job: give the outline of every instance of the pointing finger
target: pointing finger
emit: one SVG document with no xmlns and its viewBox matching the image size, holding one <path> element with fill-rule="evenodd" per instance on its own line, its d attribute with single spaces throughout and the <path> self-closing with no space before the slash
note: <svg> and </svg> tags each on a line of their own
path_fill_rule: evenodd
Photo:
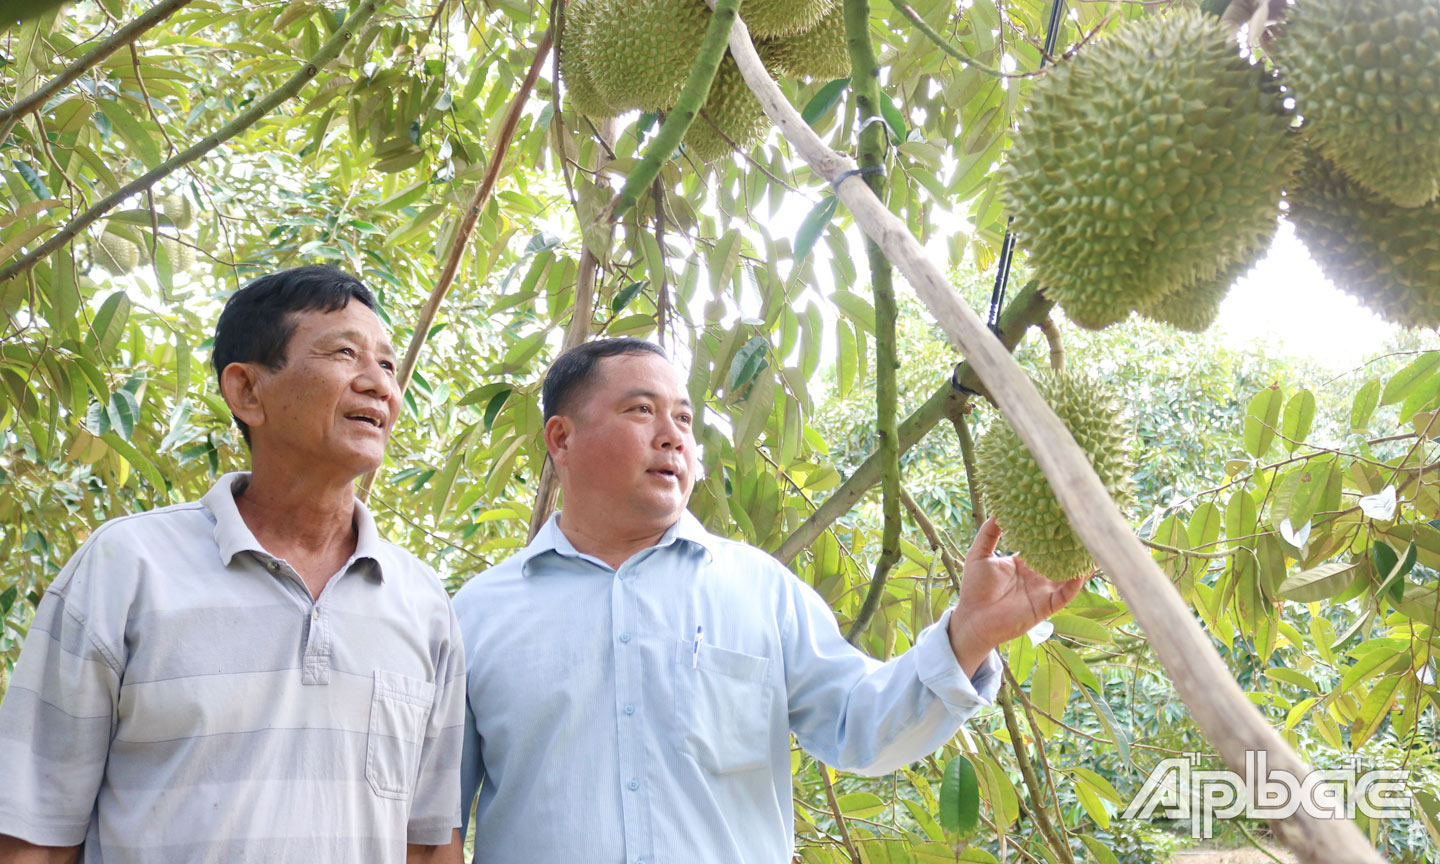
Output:
<svg viewBox="0 0 1440 864">
<path fill-rule="evenodd" d="M 967 555 L 967 561 L 974 561 L 990 557 L 994 554 L 1002 533 L 999 523 L 992 517 L 987 519 L 980 527 Z"/>
</svg>

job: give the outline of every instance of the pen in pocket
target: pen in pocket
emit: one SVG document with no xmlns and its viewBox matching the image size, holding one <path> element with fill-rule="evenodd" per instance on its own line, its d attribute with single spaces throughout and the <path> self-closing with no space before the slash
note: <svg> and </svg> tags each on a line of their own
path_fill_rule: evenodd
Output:
<svg viewBox="0 0 1440 864">
<path fill-rule="evenodd" d="M 692 644 L 692 669 L 698 668 L 698 653 L 700 645 L 703 640 L 703 626 L 697 625 L 694 642 Z"/>
</svg>

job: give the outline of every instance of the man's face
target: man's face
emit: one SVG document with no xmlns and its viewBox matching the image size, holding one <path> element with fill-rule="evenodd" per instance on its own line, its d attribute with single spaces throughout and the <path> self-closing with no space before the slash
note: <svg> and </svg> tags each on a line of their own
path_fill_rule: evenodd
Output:
<svg viewBox="0 0 1440 864">
<path fill-rule="evenodd" d="M 576 507 L 591 513 L 600 513 L 624 534 L 661 532 L 678 520 L 688 501 L 697 469 L 696 447 L 692 429 L 693 409 L 678 371 L 665 358 L 649 353 L 605 357 L 598 361 L 596 374 L 562 417 L 551 418 L 569 423 L 563 448 L 551 452 L 563 472 L 566 510 Z"/>
<path fill-rule="evenodd" d="M 331 312 L 314 310 L 292 314 L 296 327 L 286 349 L 286 365 L 278 370 L 260 369 L 258 386 L 263 415 L 260 423 L 251 423 L 253 451 L 257 458 L 279 458 L 299 471 L 344 474 L 351 479 L 379 467 L 400 406 L 400 394 L 395 378 L 396 358 L 380 320 L 373 311 L 354 299 L 342 309 Z"/>
</svg>

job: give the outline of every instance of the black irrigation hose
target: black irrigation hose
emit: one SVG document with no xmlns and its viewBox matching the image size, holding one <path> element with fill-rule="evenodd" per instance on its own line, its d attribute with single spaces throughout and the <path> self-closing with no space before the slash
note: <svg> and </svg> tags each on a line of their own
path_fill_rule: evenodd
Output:
<svg viewBox="0 0 1440 864">
<path fill-rule="evenodd" d="M 1001 306 L 1003 305 L 1016 243 L 1015 235 L 1008 229 L 1014 218 L 1012 215 L 1007 221 L 1007 230 L 1004 239 L 997 269 L 987 321 L 989 329 L 997 331 Z M 1060 29 L 1060 22 L 1063 16 L 1065 0 L 1053 0 L 1048 18 L 1040 66 L 1042 70 L 1053 54 Z"/>
</svg>

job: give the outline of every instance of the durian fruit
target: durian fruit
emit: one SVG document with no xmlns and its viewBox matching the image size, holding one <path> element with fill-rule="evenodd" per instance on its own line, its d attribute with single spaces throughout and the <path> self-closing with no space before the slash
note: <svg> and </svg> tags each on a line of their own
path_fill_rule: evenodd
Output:
<svg viewBox="0 0 1440 864">
<path fill-rule="evenodd" d="M 850 76 L 850 59 L 845 39 L 843 4 L 838 3 L 812 29 L 797 35 L 765 42 L 756 46 L 768 69 L 782 75 L 827 80 Z"/>
<path fill-rule="evenodd" d="M 1335 284 L 1387 320 L 1405 327 L 1440 327 L 1440 199 L 1418 208 L 1401 208 L 1367 192 L 1326 161 L 1311 154 L 1288 193 L 1289 219 L 1313 258 Z"/>
<path fill-rule="evenodd" d="M 188 270 L 196 264 L 196 253 L 193 246 L 168 237 L 161 237 L 160 242 L 165 251 L 173 272 L 178 272 Z"/>
<path fill-rule="evenodd" d="M 676 102 L 703 41 L 711 12 L 703 0 L 584 0 L 571 6 L 570 13 L 574 17 L 582 4 L 591 7 L 580 14 L 590 16 L 583 25 L 584 37 L 571 45 L 601 104 L 607 104 L 619 112 L 635 109 L 650 111 L 669 109 Z"/>
<path fill-rule="evenodd" d="M 1215 276 L 1198 280 L 1139 309 L 1141 315 L 1151 320 L 1166 324 L 1183 331 L 1198 333 L 1208 329 L 1218 317 L 1221 304 L 1237 280 L 1248 273 L 1268 251 L 1273 237 L 1246 250 L 1220 269 Z"/>
<path fill-rule="evenodd" d="M 113 275 L 126 275 L 141 264 L 141 249 L 134 243 L 117 234 L 107 231 L 102 233 L 98 241 L 93 247 L 94 262 Z"/>
<path fill-rule="evenodd" d="M 614 106 L 601 97 L 581 59 L 585 52 L 582 45 L 594 35 L 594 12 L 597 6 L 596 0 L 577 0 L 566 11 L 565 26 L 559 49 L 561 72 L 565 87 L 566 105 L 584 115 L 594 117 L 609 117 L 619 113 Z"/>
<path fill-rule="evenodd" d="M 1031 105 L 1005 167 L 1005 202 L 1043 288 L 1079 326 L 1100 330 L 1170 293 L 1216 276 L 1235 250 L 1255 246 L 1274 232 L 1282 189 L 1292 168 L 1291 115 L 1275 76 L 1239 55 L 1237 46 L 1218 21 L 1196 10 L 1180 10 L 1166 16 L 1134 21 L 1053 68 L 1034 88 Z"/>
<path fill-rule="evenodd" d="M 813 29 L 828 13 L 843 6 L 842 0 L 746 0 L 740 6 L 739 13 L 753 38 L 779 38 L 793 36 Z"/>
<path fill-rule="evenodd" d="M 1006 545 L 1021 556 L 1029 566 L 1053 580 L 1064 581 L 1088 574 L 1096 567 L 1094 561 L 1073 530 L 1050 485 L 1034 458 L 1005 419 L 998 418 L 979 440 L 976 451 L 978 487 L 986 509 L 1002 526 Z M 1129 508 L 1132 498 L 1130 442 L 1120 400 L 1113 390 L 1078 374 L 1065 372 L 1048 374 L 1035 382 L 1038 390 L 1087 455 L 1093 468 L 1122 512 Z"/>
<path fill-rule="evenodd" d="M 158 199 L 158 209 L 168 217 L 175 227 L 181 230 L 189 229 L 193 225 L 195 217 L 194 209 L 187 197 L 181 193 L 177 192 L 165 195 Z"/>
<path fill-rule="evenodd" d="M 738 66 L 727 52 L 717 72 L 706 101 L 701 110 L 704 116 L 696 115 L 683 140 L 687 151 L 700 162 L 712 162 L 732 152 L 731 140 L 742 150 L 747 150 L 760 142 L 769 126 L 769 122 L 760 103 L 745 83 Z M 715 126 L 724 133 L 723 137 L 717 133 Z"/>
<path fill-rule="evenodd" d="M 1288 10 L 1287 23 L 1273 47 L 1274 56 L 1305 120 L 1304 138 L 1353 180 L 1403 207 L 1420 206 L 1440 195 L 1440 49 L 1440 4 L 1432 0 L 1305 0 Z"/>
</svg>

